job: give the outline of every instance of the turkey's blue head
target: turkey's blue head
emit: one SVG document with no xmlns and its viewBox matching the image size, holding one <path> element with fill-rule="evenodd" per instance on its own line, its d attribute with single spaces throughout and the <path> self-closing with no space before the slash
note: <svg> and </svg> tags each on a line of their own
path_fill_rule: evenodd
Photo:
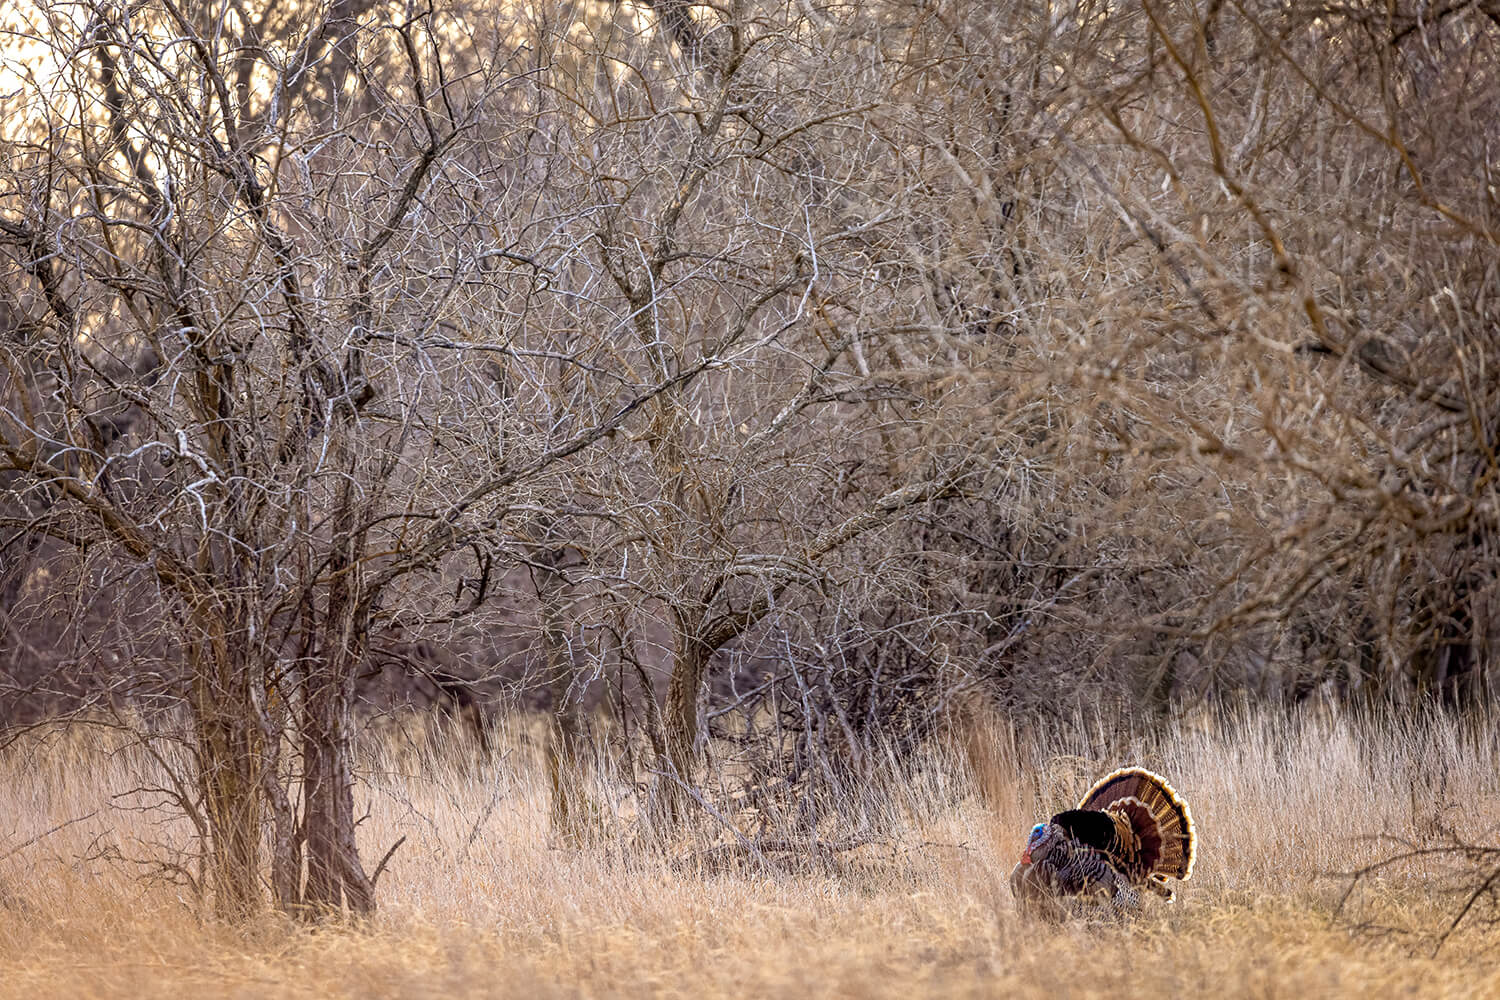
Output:
<svg viewBox="0 0 1500 1000">
<path fill-rule="evenodd" d="M 1029 836 L 1027 844 L 1022 856 L 1022 864 L 1028 864 L 1032 862 L 1031 854 L 1033 849 L 1039 845 L 1044 839 L 1047 825 L 1046 823 L 1040 823 L 1034 826 Z"/>
</svg>

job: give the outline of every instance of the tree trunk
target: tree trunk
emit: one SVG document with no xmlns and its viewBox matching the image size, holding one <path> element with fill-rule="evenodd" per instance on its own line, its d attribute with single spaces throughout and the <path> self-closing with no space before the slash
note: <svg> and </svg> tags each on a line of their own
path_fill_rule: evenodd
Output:
<svg viewBox="0 0 1500 1000">
<path fill-rule="evenodd" d="M 582 685 L 566 640 L 562 603 L 566 580 L 557 568 L 565 557 L 565 549 L 543 554 L 537 561 L 543 568 L 537 572 L 536 583 L 542 621 L 542 640 L 553 704 L 553 720 L 547 748 L 547 762 L 553 827 L 566 842 L 577 847 L 588 839 L 596 819 L 592 802 L 585 788 L 582 766 L 584 745 L 586 741 Z"/>
<path fill-rule="evenodd" d="M 351 687 L 340 679 L 329 678 L 309 691 L 304 726 L 304 824 L 306 840 L 307 883 L 302 902 L 316 914 L 346 907 L 355 914 L 369 914 L 375 909 L 373 886 L 363 870 L 356 845 L 353 794 Z"/>
<path fill-rule="evenodd" d="M 708 654 L 701 642 L 691 635 L 678 632 L 674 668 L 669 681 L 665 727 L 666 755 L 660 766 L 664 776 L 660 784 L 663 815 L 670 821 L 679 821 L 685 817 L 689 797 L 686 791 L 693 786 L 696 755 L 696 741 L 699 725 L 697 703 L 707 666 Z"/>
<path fill-rule="evenodd" d="M 334 538 L 322 649 L 307 680 L 303 726 L 304 788 L 304 822 L 308 876 L 303 902 L 314 915 L 347 906 L 353 914 L 369 914 L 375 910 L 374 887 L 363 869 L 356 844 L 353 796 L 353 718 L 354 680 L 364 652 L 368 631 L 368 613 L 363 601 L 357 553 L 362 549 L 363 536 L 355 529 L 355 500 L 349 477 L 342 486 L 334 521 Z"/>
<path fill-rule="evenodd" d="M 277 721 L 276 716 L 286 712 L 283 705 L 269 712 L 262 706 L 261 725 L 268 746 L 262 775 L 262 783 L 272 817 L 271 868 L 272 903 L 278 910 L 289 911 L 298 904 L 302 864 L 302 842 L 297 834 L 295 813 L 279 769 L 284 724 Z"/>
<path fill-rule="evenodd" d="M 254 913 L 261 905 L 260 881 L 261 807 L 260 769 L 262 745 L 252 709 L 247 668 L 231 656 L 222 622 L 213 620 L 213 612 L 199 612 L 198 639 L 191 650 L 193 677 L 193 705 L 197 740 L 196 761 L 206 829 L 199 830 L 208 838 L 207 878 L 203 890 L 211 892 L 216 914 L 226 920 L 240 920 Z"/>
</svg>

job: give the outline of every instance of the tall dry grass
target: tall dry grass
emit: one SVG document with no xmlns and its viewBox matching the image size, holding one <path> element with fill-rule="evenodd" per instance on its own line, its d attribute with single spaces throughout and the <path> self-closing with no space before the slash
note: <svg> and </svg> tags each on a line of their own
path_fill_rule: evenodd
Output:
<svg viewBox="0 0 1500 1000">
<path fill-rule="evenodd" d="M 0 994 L 99 997 L 144 996 L 1042 996 L 1500 996 L 1500 933 L 1479 923 L 1462 929 L 1431 958 L 1432 933 L 1453 912 L 1464 866 L 1441 856 L 1390 868 L 1333 915 L 1345 882 L 1333 877 L 1391 852 L 1378 833 L 1435 844 L 1452 828 L 1500 844 L 1500 755 L 1493 727 L 1439 717 L 1375 720 L 1332 714 L 1290 716 L 1250 710 L 1137 738 L 1086 719 L 1054 731 L 1017 733 L 1000 724 L 967 735 L 972 754 L 939 749 L 867 795 L 882 837 L 825 865 L 722 866 L 701 848 L 725 838 L 712 821 L 666 856 L 636 848 L 621 788 L 597 788 L 607 822 L 598 845 L 568 849 L 551 835 L 537 729 L 519 723 L 500 735 L 503 754 L 485 764 L 390 737 L 367 749 L 369 819 L 360 827 L 368 857 L 406 836 L 380 883 L 381 913 L 368 927 L 297 928 L 273 917 L 233 929 L 200 921 L 192 895 L 153 864 L 187 841 L 182 821 L 149 806 L 160 771 L 148 756 L 99 731 L 58 731 L 12 747 L 0 762 Z M 1199 865 L 1176 905 L 1156 904 L 1131 925 L 1028 925 L 1016 916 L 1004 881 L 1030 823 L 1072 800 L 1105 768 L 1136 761 L 1169 775 L 1192 804 L 1202 841 Z"/>
</svg>

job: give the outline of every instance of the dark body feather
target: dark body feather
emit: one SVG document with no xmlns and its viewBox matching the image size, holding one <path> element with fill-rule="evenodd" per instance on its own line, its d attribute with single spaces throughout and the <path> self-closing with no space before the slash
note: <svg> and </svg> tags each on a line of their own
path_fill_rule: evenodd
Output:
<svg viewBox="0 0 1500 1000">
<path fill-rule="evenodd" d="M 1108 852 L 1118 849 L 1118 839 L 1114 821 L 1104 811 L 1079 809 L 1065 811 L 1054 815 L 1049 822 L 1064 829 L 1074 841 L 1081 845 Z"/>
</svg>

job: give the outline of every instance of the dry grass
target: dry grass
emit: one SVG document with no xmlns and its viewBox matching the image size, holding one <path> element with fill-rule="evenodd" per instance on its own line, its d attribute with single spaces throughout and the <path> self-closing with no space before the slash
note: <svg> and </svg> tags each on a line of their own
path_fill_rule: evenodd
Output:
<svg viewBox="0 0 1500 1000">
<path fill-rule="evenodd" d="M 130 858 L 149 856 L 181 832 L 159 814 L 121 811 L 109 795 L 135 786 L 149 770 L 138 757 L 73 732 L 40 747 L 14 749 L 0 765 L 0 855 L 57 823 L 98 811 L 0 861 L 0 994 L 23 996 L 689 996 L 1188 996 L 1500 996 L 1494 956 L 1500 933 L 1481 926 L 1458 934 L 1432 959 L 1429 933 L 1453 907 L 1450 870 L 1406 866 L 1355 899 L 1354 920 L 1390 929 L 1381 934 L 1331 917 L 1342 884 L 1321 874 L 1350 868 L 1386 849 L 1364 835 L 1386 831 L 1422 841 L 1444 820 L 1500 841 L 1500 756 L 1490 729 L 1447 724 L 1361 726 L 1344 719 L 1257 717 L 1241 724 L 1185 728 L 1166 739 L 1135 743 L 1086 734 L 1020 741 L 1048 745 L 1050 753 L 1021 749 L 1008 733 L 986 734 L 980 768 L 987 804 L 941 755 L 887 798 L 902 827 L 894 842 L 866 847 L 833 870 L 704 872 L 612 843 L 581 851 L 558 848 L 547 827 L 545 783 L 530 733 L 510 734 L 511 753 L 484 768 L 388 749 L 372 757 L 366 853 L 378 854 L 399 835 L 409 837 L 380 884 L 380 916 L 366 928 L 295 929 L 273 919 L 236 929 L 201 923 L 179 889 L 142 880 Z M 1128 759 L 1172 775 L 1196 811 L 1203 847 L 1199 868 L 1176 906 L 1158 904 L 1132 925 L 1035 926 L 1019 922 L 1003 883 L 1032 820 L 1073 795 L 1100 769 Z"/>
</svg>

